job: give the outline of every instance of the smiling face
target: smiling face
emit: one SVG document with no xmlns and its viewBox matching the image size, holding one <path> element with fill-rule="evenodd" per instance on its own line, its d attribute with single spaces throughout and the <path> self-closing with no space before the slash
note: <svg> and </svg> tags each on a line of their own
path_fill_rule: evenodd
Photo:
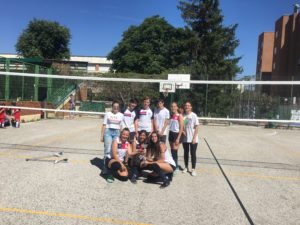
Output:
<svg viewBox="0 0 300 225">
<path fill-rule="evenodd" d="M 157 108 L 159 109 L 163 109 L 164 107 L 164 102 L 160 101 L 158 102 L 157 103 Z"/>
<path fill-rule="evenodd" d="M 151 136 L 151 140 L 153 143 L 157 143 L 158 141 L 158 137 L 157 133 L 152 133 Z"/>
<path fill-rule="evenodd" d="M 177 103 L 172 103 L 171 108 L 171 110 L 173 114 L 177 114 L 178 112 L 178 107 Z"/>
<path fill-rule="evenodd" d="M 143 105 L 144 109 L 148 109 L 150 105 L 150 100 L 149 99 L 145 99 L 143 102 Z"/>
<path fill-rule="evenodd" d="M 192 110 L 192 106 L 190 102 L 186 102 L 184 106 L 185 113 L 187 113 L 187 114 L 191 112 Z"/>
<path fill-rule="evenodd" d="M 132 111 L 136 108 L 137 104 L 133 103 L 130 103 L 128 106 L 130 111 Z"/>
<path fill-rule="evenodd" d="M 121 140 L 122 142 L 126 142 L 128 140 L 129 136 L 129 131 L 127 130 L 123 130 L 121 133 Z"/>
<path fill-rule="evenodd" d="M 147 137 L 145 133 L 143 132 L 139 134 L 139 142 L 144 143 Z"/>
<path fill-rule="evenodd" d="M 119 103 L 114 103 L 112 106 L 112 112 L 115 114 L 119 112 Z"/>
</svg>

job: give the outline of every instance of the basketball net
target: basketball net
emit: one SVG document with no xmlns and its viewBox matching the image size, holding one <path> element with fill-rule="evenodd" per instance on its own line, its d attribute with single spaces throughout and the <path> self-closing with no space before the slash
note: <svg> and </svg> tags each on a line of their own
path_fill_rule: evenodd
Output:
<svg viewBox="0 0 300 225">
<path fill-rule="evenodd" d="M 168 95 L 170 89 L 168 88 L 164 89 L 165 91 L 163 93 L 164 97 L 166 98 Z"/>
</svg>

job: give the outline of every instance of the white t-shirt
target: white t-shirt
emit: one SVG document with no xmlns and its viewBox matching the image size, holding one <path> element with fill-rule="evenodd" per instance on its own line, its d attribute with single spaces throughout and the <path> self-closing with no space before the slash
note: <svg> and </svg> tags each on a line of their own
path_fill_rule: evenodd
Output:
<svg viewBox="0 0 300 225">
<path fill-rule="evenodd" d="M 161 132 L 164 126 L 165 121 L 170 119 L 170 114 L 168 109 L 164 108 L 162 109 L 155 109 L 154 114 L 154 120 L 156 125 L 159 132 Z M 167 135 L 167 128 L 166 128 L 163 134 L 163 135 Z"/>
<path fill-rule="evenodd" d="M 186 113 L 184 116 L 184 130 L 186 134 L 186 135 L 182 137 L 184 137 L 183 142 L 191 143 L 193 140 L 193 138 L 195 130 L 195 126 L 199 125 L 199 122 L 196 114 L 192 112 L 191 113 L 187 115 Z M 196 143 L 198 143 L 198 137 L 196 140 Z"/>
<path fill-rule="evenodd" d="M 115 129 L 121 129 L 121 127 L 123 119 L 123 114 L 119 112 L 115 114 L 111 112 L 107 112 L 105 115 L 103 122 L 103 125 L 106 125 L 106 128 Z"/>
<path fill-rule="evenodd" d="M 130 146 L 129 142 L 122 143 L 120 139 L 118 138 L 116 139 L 117 145 L 117 153 L 119 160 L 124 161 L 126 155 L 128 150 L 129 144 Z M 106 155 L 106 157 L 111 158 L 112 158 L 112 152 L 110 152 L 110 153 Z"/>
<path fill-rule="evenodd" d="M 138 112 L 137 119 L 138 117 L 138 131 L 145 130 L 148 132 L 150 132 L 152 131 L 152 127 L 153 113 L 151 109 L 149 108 L 147 109 L 140 109 Z"/>
<path fill-rule="evenodd" d="M 122 128 L 126 128 L 125 127 L 129 129 L 131 133 L 132 132 L 135 132 L 135 129 L 134 122 L 136 118 L 136 112 L 135 110 L 131 111 L 128 108 L 124 111 L 123 116 L 124 114 Z"/>
<path fill-rule="evenodd" d="M 180 127 L 179 121 L 180 115 L 178 112 L 177 114 L 173 114 L 170 120 L 169 130 L 176 133 L 179 133 Z"/>
<path fill-rule="evenodd" d="M 171 154 L 170 155 L 170 151 L 167 149 L 166 148 L 165 155 L 165 162 L 166 162 L 174 166 L 175 168 L 176 166 L 176 164 Z"/>
</svg>

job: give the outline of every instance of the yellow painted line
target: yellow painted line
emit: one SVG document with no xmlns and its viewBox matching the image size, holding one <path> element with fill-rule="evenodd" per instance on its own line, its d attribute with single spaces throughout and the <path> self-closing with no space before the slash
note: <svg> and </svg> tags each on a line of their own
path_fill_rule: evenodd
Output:
<svg viewBox="0 0 300 225">
<path fill-rule="evenodd" d="M 6 149 L 3 151 L 1 151 L 0 155 L 13 155 L 19 152 L 20 152 L 20 150 L 14 149 Z"/>
<path fill-rule="evenodd" d="M 113 224 L 121 224 L 140 225 L 151 225 L 149 224 L 131 221 L 115 219 L 113 218 L 109 218 L 93 217 L 81 215 L 72 214 L 60 213 L 51 212 L 43 211 L 37 211 L 24 209 L 12 208 L 0 208 L 0 211 L 5 212 L 11 212 L 36 215 L 41 215 L 53 217 L 58 217 L 76 219 L 91 221 L 102 222 Z"/>
<path fill-rule="evenodd" d="M 252 177 L 262 179 L 284 180 L 299 181 L 300 181 L 300 177 L 296 177 L 278 176 L 273 176 L 263 175 L 255 173 L 244 173 L 232 172 L 228 172 L 226 173 L 230 176 L 243 177 Z M 29 158 L 27 159 L 34 158 L 35 157 L 31 157 L 24 155 L 16 155 L 4 154 L 0 154 L 0 158 L 5 158 L 20 159 L 24 159 Z M 222 175 L 220 171 L 216 169 L 209 169 L 211 170 L 203 169 L 197 169 L 196 171 L 201 174 L 201 173 L 205 173 L 213 175 L 220 176 Z M 90 164 L 90 160 L 68 160 L 69 165 L 70 164 L 79 165 L 85 165 Z M 62 157 L 60 158 L 55 158 L 56 159 L 62 159 Z M 48 158 L 47 159 L 53 159 L 54 161 L 54 158 Z M 47 158 L 43 158 L 44 159 L 46 159 Z"/>
</svg>

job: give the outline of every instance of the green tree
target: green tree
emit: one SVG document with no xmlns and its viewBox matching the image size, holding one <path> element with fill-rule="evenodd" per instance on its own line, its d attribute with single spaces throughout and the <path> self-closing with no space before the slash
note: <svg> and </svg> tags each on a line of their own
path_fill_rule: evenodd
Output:
<svg viewBox="0 0 300 225">
<path fill-rule="evenodd" d="M 223 25 L 223 16 L 220 9 L 219 0 L 187 0 L 185 1 L 180 1 L 178 8 L 181 10 L 183 19 L 196 35 L 196 41 L 193 52 L 192 79 L 199 80 L 232 80 L 238 72 L 243 70 L 237 65 L 241 57 L 235 57 L 235 50 L 239 44 L 239 40 L 234 36 L 237 28 L 237 24 L 226 26 Z M 231 106 L 228 102 L 231 102 L 234 95 L 235 87 L 221 86 L 209 86 L 207 90 L 207 85 L 192 85 L 191 97 L 193 100 L 194 108 L 198 113 L 207 115 L 213 112 L 220 116 L 225 116 L 230 114 Z"/>
<path fill-rule="evenodd" d="M 178 67 L 184 65 L 189 65 L 192 53 L 187 50 L 191 48 L 193 34 L 190 29 L 176 28 L 169 24 L 165 19 L 158 16 L 154 16 L 145 19 L 141 25 L 137 26 L 131 26 L 128 30 L 123 33 L 123 38 L 107 57 L 113 60 L 112 69 L 121 72 L 133 72 L 147 74 L 159 74 L 168 69 Z"/>
<path fill-rule="evenodd" d="M 48 59 L 66 59 L 70 57 L 70 51 L 69 47 L 71 36 L 69 29 L 61 25 L 57 22 L 53 22 L 45 20 L 34 19 L 29 22 L 28 26 L 21 34 L 18 39 L 16 46 L 16 51 L 25 57 L 38 57 Z"/>
</svg>

